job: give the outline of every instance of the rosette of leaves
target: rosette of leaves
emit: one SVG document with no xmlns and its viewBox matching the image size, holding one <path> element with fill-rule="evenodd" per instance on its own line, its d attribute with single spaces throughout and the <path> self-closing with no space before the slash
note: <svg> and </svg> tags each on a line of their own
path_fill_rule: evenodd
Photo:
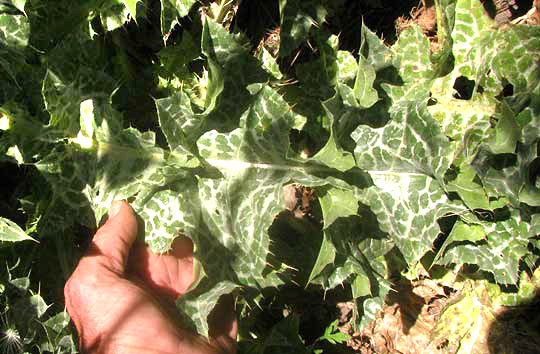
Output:
<svg viewBox="0 0 540 354">
<path fill-rule="evenodd" d="M 358 54 L 340 50 L 339 38 L 323 26 L 329 12 L 322 2 L 281 1 L 281 57 L 288 55 L 307 39 L 317 46 L 318 52 L 284 73 L 271 55 L 255 58 L 245 37 L 208 18 L 182 34 L 181 38 L 156 53 L 161 60 L 145 66 L 159 87 L 154 87 L 156 120 L 142 129 L 133 127 L 141 118 L 127 115 L 117 89 L 126 83 L 129 49 L 120 45 L 112 48 L 106 36 L 115 30 L 114 18 L 123 23 L 137 18 L 137 2 L 125 1 L 105 8 L 95 5 L 70 9 L 76 15 L 59 31 L 52 33 L 48 17 L 68 5 L 33 7 L 0 13 L 0 52 L 14 54 L 0 57 L 0 111 L 2 159 L 36 166 L 50 190 L 34 209 L 37 240 L 73 232 L 74 224 L 96 229 L 113 199 L 129 199 L 144 223 L 144 239 L 155 252 L 166 252 L 179 233 L 193 239 L 197 274 L 194 289 L 177 302 L 188 323 L 207 336 L 207 317 L 221 296 L 232 292 L 251 305 L 267 289 L 293 282 L 300 273 L 308 282 L 330 289 L 347 282 L 351 287 L 351 297 L 357 301 L 357 326 L 365 325 L 382 308 L 386 294 L 391 290 L 389 255 L 400 257 L 406 266 L 413 267 L 432 251 L 442 232 L 438 222 L 451 214 L 456 220 L 434 260 L 442 264 L 474 263 L 500 284 L 517 284 L 522 263 L 534 271 L 539 259 L 527 250 L 538 251 L 537 224 L 538 189 L 536 183 L 538 113 L 539 28 L 521 25 L 498 30 L 475 0 L 453 0 L 439 18 L 447 33 L 438 56 L 431 52 L 429 40 L 417 26 L 404 30 L 394 45 L 388 46 L 363 24 Z M 323 217 L 315 234 L 318 256 L 295 270 L 285 247 L 269 230 L 284 209 L 283 186 L 293 182 L 314 188 Z M 163 38 L 187 15 L 194 1 L 162 1 L 161 6 L 161 34 Z M 293 129 L 321 138 L 318 149 L 305 156 L 290 143 Z M 102 33 L 92 30 L 97 18 L 105 24 Z M 299 83 L 284 87 L 293 72 Z"/>
</svg>

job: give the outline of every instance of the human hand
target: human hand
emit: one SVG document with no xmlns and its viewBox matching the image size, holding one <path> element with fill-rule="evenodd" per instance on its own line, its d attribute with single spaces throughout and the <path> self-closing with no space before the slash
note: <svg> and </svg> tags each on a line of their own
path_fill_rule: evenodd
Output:
<svg viewBox="0 0 540 354">
<path fill-rule="evenodd" d="M 90 246 L 66 284 L 64 292 L 67 309 L 72 318 L 79 333 L 81 350 L 85 353 L 113 354 L 166 353 L 188 353 L 193 354 L 236 353 L 237 323 L 231 302 L 221 302 L 209 317 L 209 340 L 182 329 L 174 304 L 175 299 L 187 292 L 194 280 L 193 271 L 193 246 L 189 238 L 180 238 L 175 241 L 171 253 L 155 256 L 145 245 L 135 242 L 137 231 L 137 223 L 134 211 L 126 202 L 115 201 L 111 206 L 108 220 L 96 233 Z"/>
</svg>

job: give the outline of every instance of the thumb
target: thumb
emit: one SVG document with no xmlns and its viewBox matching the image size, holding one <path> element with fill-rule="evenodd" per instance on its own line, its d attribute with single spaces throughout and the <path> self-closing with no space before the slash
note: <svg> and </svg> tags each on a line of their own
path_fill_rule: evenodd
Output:
<svg viewBox="0 0 540 354">
<path fill-rule="evenodd" d="M 137 236 L 137 222 L 135 214 L 130 205 L 124 201 L 114 201 L 111 205 L 109 212 L 109 219 L 103 226 L 99 228 L 94 237 L 87 255 L 90 261 L 95 257 L 94 261 L 98 263 L 97 266 L 103 266 L 120 275 L 124 273 L 129 254 L 131 247 Z"/>
</svg>

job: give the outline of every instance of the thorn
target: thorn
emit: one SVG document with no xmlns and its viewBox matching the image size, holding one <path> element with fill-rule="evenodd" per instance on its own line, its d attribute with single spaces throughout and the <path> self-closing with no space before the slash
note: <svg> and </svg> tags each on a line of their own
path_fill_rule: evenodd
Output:
<svg viewBox="0 0 540 354">
<path fill-rule="evenodd" d="M 320 28 L 320 26 L 314 19 L 310 17 L 310 20 L 311 24 L 317 28 Z"/>
<path fill-rule="evenodd" d="M 290 65 L 291 66 L 293 66 L 295 62 L 299 56 L 302 49 L 300 48 L 293 59 Z"/>
<path fill-rule="evenodd" d="M 312 51 L 313 52 L 315 52 L 315 50 L 311 43 L 310 42 L 309 38 L 306 43 L 307 43 L 307 44 Z"/>
<path fill-rule="evenodd" d="M 260 305 L 257 300 L 254 299 L 254 302 L 261 311 L 263 310 L 261 306 Z"/>
<path fill-rule="evenodd" d="M 299 271 L 299 270 L 295 268 L 284 263 L 283 262 L 283 266 L 287 269 L 291 269 L 297 272 Z"/>
<path fill-rule="evenodd" d="M 297 79 L 288 79 L 282 82 L 276 83 L 277 86 L 284 86 L 291 85 L 295 84 L 299 82 Z"/>
</svg>

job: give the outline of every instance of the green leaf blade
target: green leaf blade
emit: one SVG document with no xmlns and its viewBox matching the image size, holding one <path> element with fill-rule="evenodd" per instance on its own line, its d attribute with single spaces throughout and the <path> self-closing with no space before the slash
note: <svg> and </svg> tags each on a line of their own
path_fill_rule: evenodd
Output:
<svg viewBox="0 0 540 354">
<path fill-rule="evenodd" d="M 137 12 L 137 2 L 141 1 L 139 0 L 122 0 L 122 1 L 128 10 L 134 20 L 136 20 Z"/>
<path fill-rule="evenodd" d="M 30 25 L 27 17 L 22 15 L 18 15 L 0 14 L 0 44 L 7 47 L 22 48 L 26 47 L 28 44 L 30 33 Z"/>
<path fill-rule="evenodd" d="M 6 218 L 0 217 L 0 241 L 5 242 L 18 242 L 28 240 L 36 241 L 31 237 L 14 222 Z"/>
</svg>

